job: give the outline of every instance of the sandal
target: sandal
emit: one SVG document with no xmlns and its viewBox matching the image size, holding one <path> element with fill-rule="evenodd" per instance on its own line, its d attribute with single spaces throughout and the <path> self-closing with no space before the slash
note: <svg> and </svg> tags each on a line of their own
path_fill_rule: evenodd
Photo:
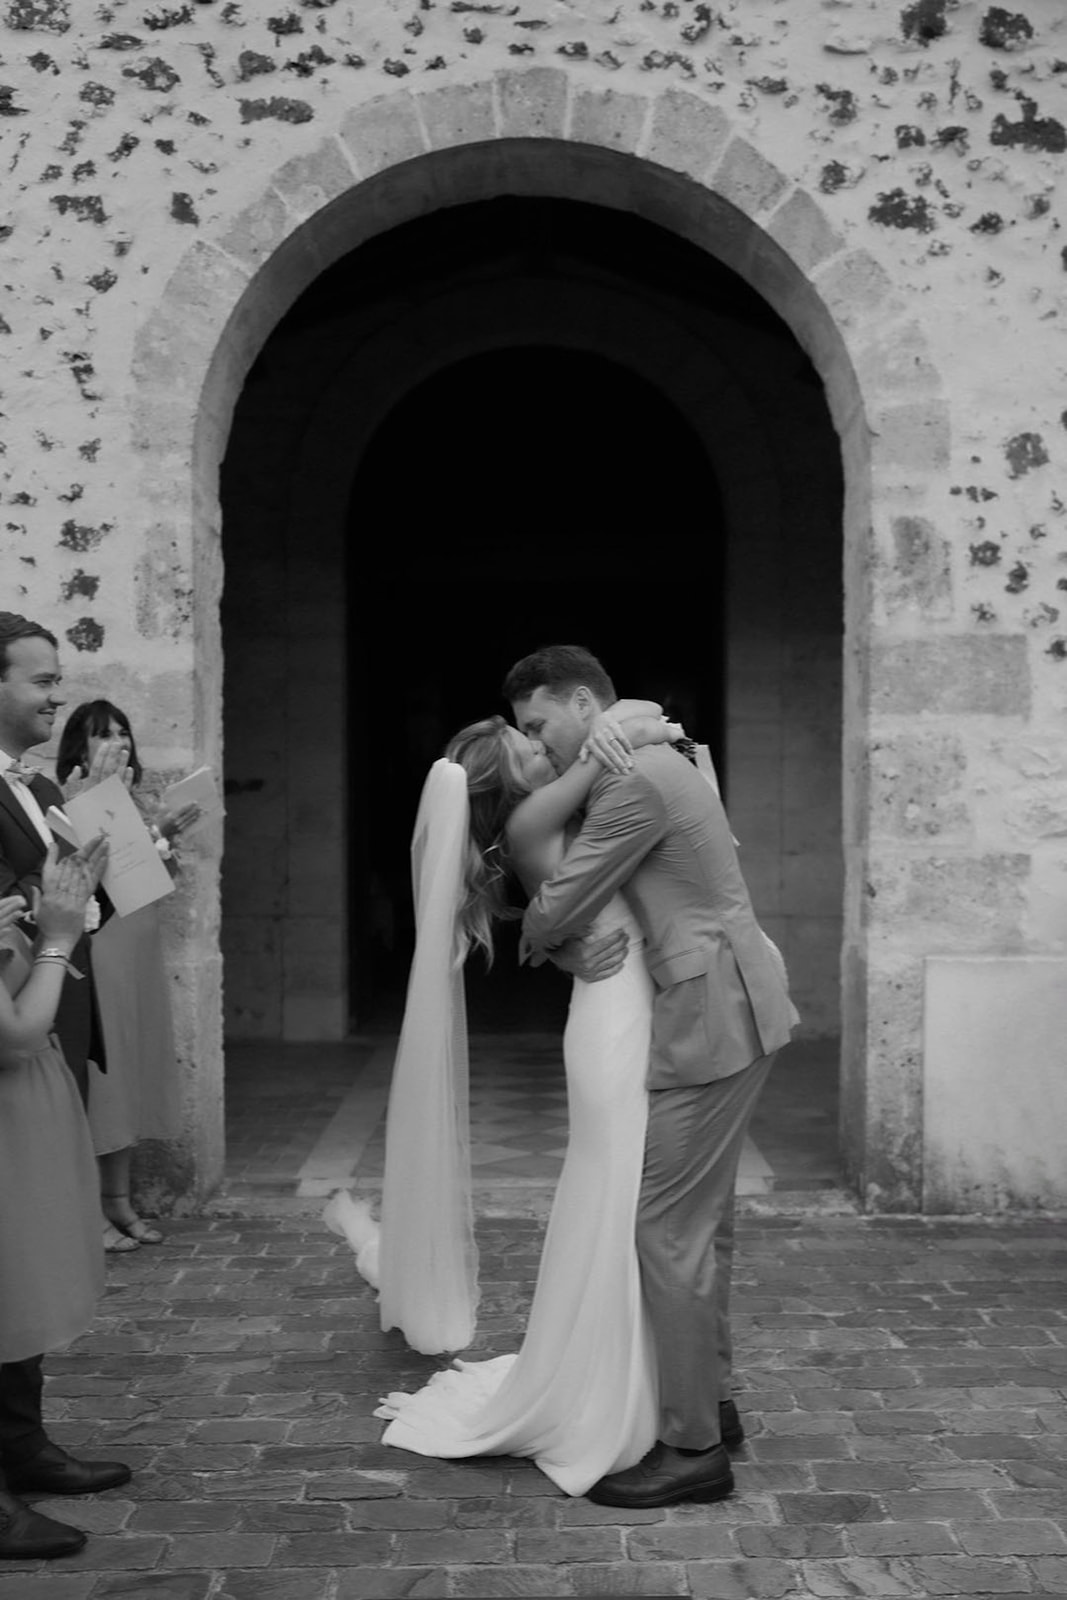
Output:
<svg viewBox="0 0 1067 1600">
<path fill-rule="evenodd" d="M 161 1232 L 142 1219 L 136 1217 L 132 1223 L 118 1225 L 126 1236 L 136 1244 L 156 1245 L 163 1242 L 164 1236 Z"/>
<path fill-rule="evenodd" d="M 128 1221 L 109 1215 L 106 1201 L 121 1202 L 132 1211 L 128 1194 L 103 1194 L 102 1198 L 105 1214 L 111 1227 L 131 1242 L 125 1246 L 112 1246 L 112 1248 L 128 1249 L 143 1244 L 153 1245 L 162 1243 L 164 1237 L 161 1232 L 134 1214 Z"/>
<path fill-rule="evenodd" d="M 137 1239 L 126 1234 L 111 1222 L 107 1222 L 103 1229 L 103 1248 L 106 1253 L 127 1253 L 139 1248 L 139 1243 Z"/>
</svg>

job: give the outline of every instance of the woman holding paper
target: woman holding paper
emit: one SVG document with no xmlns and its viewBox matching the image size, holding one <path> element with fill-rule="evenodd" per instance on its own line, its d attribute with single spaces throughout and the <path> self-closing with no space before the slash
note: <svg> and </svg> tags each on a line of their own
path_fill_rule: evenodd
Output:
<svg viewBox="0 0 1067 1600">
<path fill-rule="evenodd" d="M 133 1146 L 141 1139 L 175 1139 L 181 1127 L 181 1108 L 169 994 L 163 959 L 158 903 L 152 903 L 125 916 L 113 915 L 92 938 L 91 957 L 107 1060 L 106 1074 L 91 1069 L 89 1120 L 99 1164 L 105 1250 L 117 1254 L 162 1241 L 162 1232 L 137 1216 L 130 1199 L 130 1166 Z M 143 773 L 128 717 L 106 699 L 81 703 L 71 712 L 62 733 L 55 767 L 59 781 L 87 770 L 102 740 L 122 741 L 128 752 L 132 796 L 143 812 L 169 870 L 175 871 L 171 842 L 198 817 L 195 805 L 173 813 L 164 807 L 151 815 L 137 793 Z"/>
</svg>

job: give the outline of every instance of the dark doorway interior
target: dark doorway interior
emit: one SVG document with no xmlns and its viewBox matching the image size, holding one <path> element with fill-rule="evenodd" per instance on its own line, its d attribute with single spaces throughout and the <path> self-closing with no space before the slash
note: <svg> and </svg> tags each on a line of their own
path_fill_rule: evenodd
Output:
<svg viewBox="0 0 1067 1600">
<path fill-rule="evenodd" d="M 502 676 L 515 657 L 552 639 L 582 641 L 604 658 L 621 690 L 659 698 L 714 752 L 727 797 L 744 818 L 752 887 L 764 913 L 788 923 L 799 909 L 783 897 L 785 854 L 821 845 L 827 883 L 835 881 L 835 806 L 814 780 L 837 772 L 840 629 L 840 460 L 818 378 L 790 330 L 748 284 L 703 249 L 635 214 L 567 200 L 506 196 L 438 209 L 361 243 L 323 272 L 277 324 L 245 380 L 221 477 L 225 550 L 226 774 L 230 804 L 223 886 L 227 1021 L 233 1038 L 391 1028 L 399 1020 L 412 939 L 407 849 L 421 782 L 451 731 L 496 709 Z M 486 984 L 473 957 L 469 985 L 475 1027 L 557 1026 L 569 986 L 551 971 L 516 973 L 512 936 Z M 821 804 L 792 819 L 808 833 L 787 842 L 783 750 L 765 756 L 762 736 L 789 721 Z M 801 906 L 809 986 L 823 1002 L 812 940 L 837 964 L 840 914 L 832 905 L 820 919 Z M 679 409 L 636 371 L 661 371 L 668 354 L 653 343 L 667 328 L 675 353 L 689 334 L 695 359 L 678 378 Z M 709 427 L 731 527 L 727 560 L 719 488 L 704 447 Z M 326 423 L 330 458 L 320 492 L 308 463 L 322 461 Z M 732 772 L 723 761 L 723 705 L 728 703 Z M 508 306 L 516 313 L 515 343 L 502 349 Z M 725 415 L 737 395 L 749 421 Z M 735 680 L 724 684 L 724 641 Z M 387 412 L 381 394 L 405 396 Z M 337 487 L 351 486 L 347 516 Z"/>
<path fill-rule="evenodd" d="M 656 698 L 721 760 L 724 556 L 719 496 L 706 454 L 682 415 L 653 386 L 602 356 L 537 346 L 474 356 L 451 366 L 411 392 L 383 421 L 353 483 L 348 523 L 351 984 L 354 1025 L 360 1032 L 397 1025 L 413 943 L 408 846 L 423 778 L 451 733 L 469 721 L 506 709 L 498 689 L 509 665 L 528 650 L 559 641 L 585 643 L 609 666 L 619 692 Z M 470 1025 L 484 1029 L 562 1026 L 570 983 L 551 968 L 518 972 L 516 929 L 506 928 L 489 978 L 478 956 L 467 967 Z"/>
</svg>

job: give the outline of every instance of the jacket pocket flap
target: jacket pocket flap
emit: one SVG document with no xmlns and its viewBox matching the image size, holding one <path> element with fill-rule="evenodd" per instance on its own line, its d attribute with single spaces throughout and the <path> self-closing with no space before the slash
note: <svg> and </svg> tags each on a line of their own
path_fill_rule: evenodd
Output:
<svg viewBox="0 0 1067 1600">
<path fill-rule="evenodd" d="M 650 972 L 655 982 L 661 987 L 668 987 L 680 982 L 706 974 L 714 958 L 714 950 L 710 947 L 703 947 L 663 957 L 653 965 L 650 963 Z"/>
</svg>

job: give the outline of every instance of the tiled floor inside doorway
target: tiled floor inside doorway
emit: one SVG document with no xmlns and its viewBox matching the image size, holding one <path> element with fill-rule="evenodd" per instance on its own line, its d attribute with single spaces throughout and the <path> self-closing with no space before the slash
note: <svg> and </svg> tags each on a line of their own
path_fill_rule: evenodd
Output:
<svg viewBox="0 0 1067 1600">
<path fill-rule="evenodd" d="M 226 1051 L 227 1180 L 222 1203 L 311 1211 L 338 1187 L 373 1193 L 380 1187 L 389 1078 L 396 1046 L 395 1034 L 383 1032 L 335 1044 L 289 1044 L 272 1041 L 230 1041 Z M 531 1032 L 476 1033 L 471 1039 L 471 1106 L 472 1174 L 477 1199 L 500 1210 L 542 1211 L 551 1196 L 565 1151 L 567 1118 L 559 1033 Z M 781 1054 L 762 1097 L 742 1158 L 739 1195 L 773 1206 L 773 1196 L 843 1195 L 837 1136 L 838 1043 L 830 1041 L 797 1041 Z"/>
</svg>

